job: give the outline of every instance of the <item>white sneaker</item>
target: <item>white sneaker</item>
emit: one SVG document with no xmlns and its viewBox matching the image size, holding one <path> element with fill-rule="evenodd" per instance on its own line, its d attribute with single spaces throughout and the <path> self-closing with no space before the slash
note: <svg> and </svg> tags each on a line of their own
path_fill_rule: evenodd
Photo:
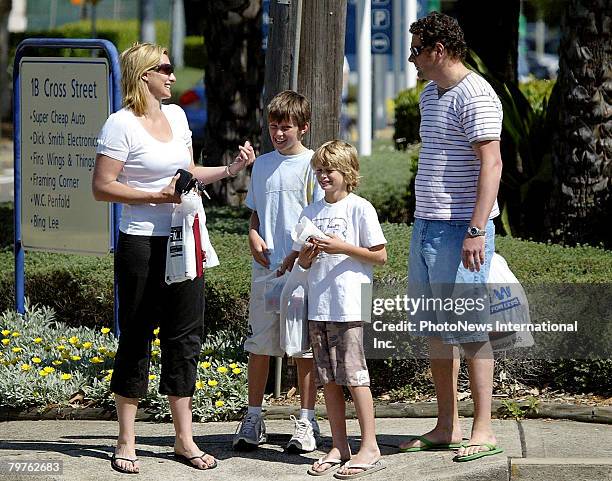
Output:
<svg viewBox="0 0 612 481">
<path fill-rule="evenodd" d="M 267 441 L 267 437 L 265 425 L 263 418 L 260 415 L 247 413 L 236 430 L 232 445 L 234 450 L 252 450 L 257 448 L 261 444 Z"/>
<path fill-rule="evenodd" d="M 316 420 L 309 421 L 308 419 L 297 419 L 292 414 L 290 418 L 295 424 L 294 433 L 286 447 L 287 451 L 301 453 L 314 451 L 321 438 L 320 433 L 320 429 Z"/>
</svg>

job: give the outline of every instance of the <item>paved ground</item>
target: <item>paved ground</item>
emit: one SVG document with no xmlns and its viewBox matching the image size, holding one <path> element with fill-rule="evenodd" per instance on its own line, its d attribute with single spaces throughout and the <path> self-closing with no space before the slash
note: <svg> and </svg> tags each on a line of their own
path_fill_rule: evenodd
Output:
<svg viewBox="0 0 612 481">
<path fill-rule="evenodd" d="M 452 452 L 399 453 L 396 447 L 405 434 L 421 434 L 434 426 L 436 420 L 429 418 L 377 418 L 378 438 L 387 468 L 368 477 L 372 480 L 417 481 L 450 480 L 505 481 L 512 480 L 597 481 L 612 480 L 612 425 L 556 420 L 493 421 L 499 443 L 505 450 L 504 454 L 467 463 L 452 463 Z M 208 423 L 195 425 L 196 439 L 200 446 L 209 451 L 219 459 L 219 467 L 212 472 L 199 472 L 173 460 L 172 455 L 173 432 L 171 424 L 137 423 L 138 456 L 141 460 L 141 472 L 136 479 L 143 480 L 284 480 L 313 479 L 306 474 L 307 468 L 322 452 L 298 456 L 282 452 L 293 426 L 289 420 L 268 420 L 269 443 L 252 453 L 236 453 L 231 450 L 231 439 L 237 423 Z M 11 421 L 0 423 L 0 462 L 5 470 L 8 461 L 38 460 L 62 460 L 63 476 L 0 474 L 0 480 L 95 480 L 118 479 L 123 475 L 110 470 L 109 458 L 115 440 L 117 425 L 111 421 Z M 358 450 L 358 423 L 349 419 L 349 432 L 353 451 Z M 330 442 L 329 425 L 325 419 L 320 422 L 326 448 Z M 461 419 L 467 433 L 472 419 Z"/>
</svg>

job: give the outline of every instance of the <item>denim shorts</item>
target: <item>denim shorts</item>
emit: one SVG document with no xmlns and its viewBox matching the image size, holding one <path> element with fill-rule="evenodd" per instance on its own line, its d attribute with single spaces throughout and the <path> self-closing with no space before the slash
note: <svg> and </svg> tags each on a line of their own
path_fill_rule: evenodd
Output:
<svg viewBox="0 0 612 481">
<path fill-rule="evenodd" d="M 481 265 L 480 270 L 472 272 L 463 267 L 461 260 L 462 246 L 470 221 L 447 221 L 416 219 L 413 228 L 409 255 L 408 296 L 416 300 L 422 299 L 423 304 L 429 307 L 411 313 L 408 319 L 416 324 L 412 334 L 423 336 L 439 336 L 446 344 L 459 344 L 473 342 L 484 342 L 489 340 L 488 332 L 475 327 L 489 323 L 489 308 L 486 284 L 494 249 L 495 226 L 492 220 L 487 221 L 485 241 L 485 263 Z M 476 303 L 475 308 L 466 314 L 464 309 L 456 309 L 460 300 L 463 304 L 466 297 L 472 298 Z M 445 301 L 444 308 L 439 307 Z"/>
</svg>

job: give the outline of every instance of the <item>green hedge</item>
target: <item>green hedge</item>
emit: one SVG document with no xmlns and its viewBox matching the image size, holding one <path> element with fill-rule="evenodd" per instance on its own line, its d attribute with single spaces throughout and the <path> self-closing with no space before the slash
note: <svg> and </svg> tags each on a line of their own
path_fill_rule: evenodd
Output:
<svg viewBox="0 0 612 481">
<path fill-rule="evenodd" d="M 139 37 L 139 26 L 137 20 L 124 20 L 100 19 L 96 23 L 97 38 L 106 39 L 113 43 L 120 53 L 137 41 Z M 37 32 L 28 32 L 10 33 L 10 45 L 14 55 L 14 50 L 23 39 L 35 37 L 44 38 L 91 38 L 91 21 L 80 21 L 62 25 L 56 29 Z M 169 22 L 161 21 L 155 21 L 157 43 L 169 47 L 170 37 L 170 29 Z M 89 56 L 88 50 L 75 50 L 70 56 Z M 41 55 L 57 55 L 57 51 L 41 52 Z M 63 54 L 67 54 L 69 50 L 65 49 Z"/>
</svg>

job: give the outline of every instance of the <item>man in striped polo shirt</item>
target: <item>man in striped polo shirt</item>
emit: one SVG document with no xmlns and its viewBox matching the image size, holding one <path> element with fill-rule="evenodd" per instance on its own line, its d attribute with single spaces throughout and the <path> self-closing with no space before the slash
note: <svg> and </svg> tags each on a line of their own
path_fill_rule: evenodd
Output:
<svg viewBox="0 0 612 481">
<path fill-rule="evenodd" d="M 422 294 L 427 298 L 451 299 L 457 282 L 468 283 L 475 292 L 483 293 L 494 248 L 494 227 L 492 219 L 500 214 L 496 200 L 502 169 L 500 142 L 503 112 L 500 101 L 491 86 L 480 76 L 466 68 L 463 63 L 467 49 L 462 31 L 456 20 L 449 16 L 434 12 L 412 24 L 410 28 L 412 36 L 410 61 L 415 65 L 420 79 L 429 80 L 420 97 L 420 134 L 422 141 L 415 184 L 416 206 L 409 261 L 409 295 Z M 438 417 L 435 429 L 421 436 L 407 440 L 400 445 L 400 451 L 411 452 L 435 448 L 458 449 L 455 461 L 467 461 L 502 452 L 497 446 L 491 423 L 491 409 L 493 374 L 493 356 L 488 333 L 470 329 L 456 331 L 448 312 L 439 309 L 433 312 L 419 312 L 414 318 L 420 335 L 428 336 L 430 361 L 438 404 Z M 472 396 L 474 403 L 474 421 L 469 442 L 463 444 L 457 409 L 457 383 L 459 367 L 459 345 L 463 350 L 468 364 Z M 488 323 L 488 300 L 485 307 L 470 322 Z"/>
</svg>

